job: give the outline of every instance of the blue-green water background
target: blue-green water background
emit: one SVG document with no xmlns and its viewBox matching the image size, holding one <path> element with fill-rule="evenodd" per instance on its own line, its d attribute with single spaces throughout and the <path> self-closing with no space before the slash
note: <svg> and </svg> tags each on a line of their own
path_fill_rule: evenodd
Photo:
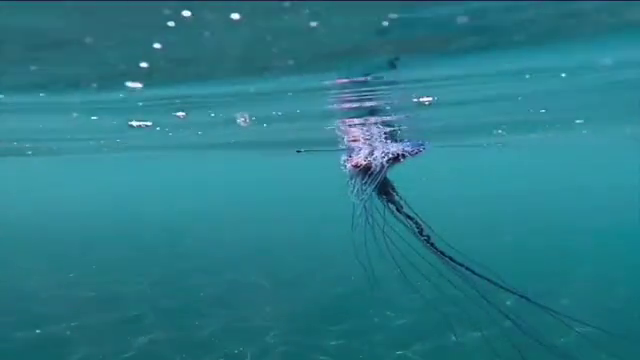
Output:
<svg viewBox="0 0 640 360">
<path fill-rule="evenodd" d="M 435 148 L 393 171 L 392 177 L 411 204 L 453 244 L 487 264 L 529 294 L 553 306 L 635 337 L 640 336 L 639 175 L 640 4 L 636 3 L 578 2 L 471 2 L 267 3 L 233 2 L 0 3 L 1 68 L 0 133 L 0 360 L 178 359 L 493 359 L 472 327 L 455 344 L 433 308 L 446 309 L 462 323 L 449 299 L 432 292 L 432 302 L 426 303 L 401 283 L 390 267 L 378 268 L 379 287 L 372 290 L 354 259 L 350 243 L 351 207 L 337 153 L 296 154 L 293 149 L 336 146 L 325 80 L 369 66 L 389 54 L 403 57 L 393 92 L 397 112 L 408 115 L 406 136 L 439 145 L 498 142 L 506 145 L 483 148 Z M 568 332 L 549 327 L 550 340 L 572 346 Z M 234 114 L 244 111 L 254 118 L 250 127 L 237 126 Z M 127 120 L 153 120 L 153 129 L 130 129 Z M 437 96 L 430 107 L 415 106 L 414 96 Z M 124 81 L 143 81 L 144 90 L 126 89 Z M 382 21 L 390 21 L 386 37 L 375 37 Z M 192 19 L 180 17 L 181 9 L 192 10 Z M 232 11 L 242 14 L 240 22 L 228 19 Z M 631 359 L 634 350 L 615 344 Z M 580 359 L 602 358 L 587 351 Z M 496 328 L 484 328 L 500 341 Z M 148 70 L 138 67 L 140 61 L 150 62 Z M 187 111 L 185 120 L 171 113 Z M 546 358 L 532 347 L 536 359 Z"/>
</svg>

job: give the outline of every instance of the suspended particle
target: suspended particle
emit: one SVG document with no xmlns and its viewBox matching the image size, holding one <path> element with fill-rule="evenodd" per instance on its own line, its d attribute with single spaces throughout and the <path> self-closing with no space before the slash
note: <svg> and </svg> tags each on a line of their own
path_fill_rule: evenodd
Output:
<svg viewBox="0 0 640 360">
<path fill-rule="evenodd" d="M 192 16 L 192 12 L 190 10 L 186 10 L 186 9 L 181 11 L 181 15 L 186 18 L 187 18 Z"/>
<path fill-rule="evenodd" d="M 173 113 L 173 115 L 181 119 L 183 119 L 187 117 L 187 113 L 183 111 L 180 111 Z"/>
<path fill-rule="evenodd" d="M 139 63 L 139 67 L 144 68 L 149 68 L 149 64 L 150 63 L 143 61 Z"/>
<path fill-rule="evenodd" d="M 126 87 L 134 89 L 140 89 L 144 87 L 144 84 L 140 83 L 142 82 L 130 81 L 126 81 L 125 84 Z"/>
<path fill-rule="evenodd" d="M 235 20 L 233 21 L 237 21 L 241 19 L 241 15 L 239 13 L 235 12 L 230 14 L 230 19 Z"/>
<path fill-rule="evenodd" d="M 235 115 L 236 121 L 237 124 L 243 127 L 246 127 L 250 125 L 251 124 L 251 120 L 249 114 L 245 112 L 240 112 Z"/>
<path fill-rule="evenodd" d="M 167 21 L 166 25 L 170 27 L 175 27 L 176 23 L 173 21 Z"/>
<path fill-rule="evenodd" d="M 419 97 L 416 97 L 412 99 L 413 102 L 422 105 L 427 106 L 432 104 L 435 100 L 435 98 L 431 96 L 423 96 Z"/>
<path fill-rule="evenodd" d="M 128 126 L 134 128 L 145 128 L 150 127 L 154 124 L 150 121 L 144 121 L 132 120 L 128 122 Z"/>
<path fill-rule="evenodd" d="M 163 45 L 160 43 L 156 42 L 154 43 L 153 43 L 152 47 L 155 49 L 162 49 Z"/>
</svg>

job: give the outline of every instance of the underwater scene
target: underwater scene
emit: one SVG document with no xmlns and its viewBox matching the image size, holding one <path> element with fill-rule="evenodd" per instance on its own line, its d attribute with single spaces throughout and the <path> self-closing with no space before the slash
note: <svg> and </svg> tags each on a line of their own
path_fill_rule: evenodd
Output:
<svg viewBox="0 0 640 360">
<path fill-rule="evenodd" d="M 632 2 L 222 1 L 84 1 L 32 2 L 0 2 L 0 214 L 0 360 L 558 360 L 640 360 L 640 3 Z"/>
</svg>

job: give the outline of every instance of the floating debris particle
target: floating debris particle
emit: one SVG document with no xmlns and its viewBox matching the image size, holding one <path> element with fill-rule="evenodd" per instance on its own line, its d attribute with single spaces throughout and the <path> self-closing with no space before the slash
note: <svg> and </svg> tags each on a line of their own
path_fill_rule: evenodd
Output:
<svg viewBox="0 0 640 360">
<path fill-rule="evenodd" d="M 150 127 L 154 124 L 150 121 L 142 121 L 132 120 L 128 122 L 129 127 L 136 128 L 145 128 Z"/>
<path fill-rule="evenodd" d="M 152 44 L 152 47 L 155 49 L 162 49 L 163 45 L 160 43 L 158 42 L 156 42 Z"/>
<path fill-rule="evenodd" d="M 173 113 L 173 115 L 181 119 L 183 119 L 187 117 L 187 113 L 183 111 L 180 111 Z"/>
<path fill-rule="evenodd" d="M 427 106 L 432 104 L 435 100 L 435 98 L 431 96 L 423 96 L 419 97 L 415 97 L 411 100 L 414 102 L 418 104 Z"/>
<path fill-rule="evenodd" d="M 249 115 L 247 114 L 249 113 L 242 112 L 235 114 L 237 124 L 241 126 L 246 127 L 250 125 L 251 124 L 251 120 Z"/>
<path fill-rule="evenodd" d="M 134 89 L 140 89 L 144 87 L 144 84 L 140 82 L 134 81 L 126 81 L 125 84 L 126 87 Z"/>
<path fill-rule="evenodd" d="M 241 15 L 239 13 L 235 12 L 230 14 L 230 19 L 235 20 L 233 21 L 237 21 L 241 19 Z"/>
</svg>

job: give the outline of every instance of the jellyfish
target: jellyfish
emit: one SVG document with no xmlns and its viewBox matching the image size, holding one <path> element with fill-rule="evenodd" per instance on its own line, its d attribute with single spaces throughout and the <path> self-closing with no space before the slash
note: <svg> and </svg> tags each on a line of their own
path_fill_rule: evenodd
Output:
<svg viewBox="0 0 640 360">
<path fill-rule="evenodd" d="M 442 288 L 447 285 L 467 300 L 475 300 L 474 307 L 483 311 L 484 319 L 496 325 L 502 344 L 496 344 L 495 337 L 487 336 L 482 329 L 477 329 L 494 359 L 534 359 L 513 336 L 518 333 L 552 358 L 574 360 L 583 358 L 557 343 L 526 319 L 503 302 L 494 300 L 496 293 L 502 293 L 530 307 L 568 331 L 575 339 L 579 339 L 601 358 L 622 359 L 616 352 L 597 341 L 589 334 L 595 331 L 622 341 L 623 336 L 558 310 L 539 301 L 512 286 L 495 273 L 462 252 L 438 235 L 428 222 L 417 213 L 388 175 L 392 168 L 424 152 L 428 148 L 426 143 L 402 139 L 399 121 L 403 118 L 389 113 L 388 101 L 383 100 L 386 90 L 376 84 L 384 81 L 381 76 L 368 73 L 353 79 L 340 79 L 334 83 L 339 87 L 336 107 L 344 114 L 335 124 L 343 152 L 341 164 L 348 177 L 349 193 L 353 203 L 352 230 L 359 235 L 356 258 L 370 281 L 374 281 L 375 273 L 370 254 L 374 246 L 394 267 L 402 280 L 420 295 L 424 294 L 412 279 L 416 275 L 420 281 L 444 295 Z M 442 315 L 454 339 L 460 336 L 458 327 L 442 311 Z M 390 64 L 389 69 L 397 68 L 397 57 Z M 468 322 L 473 324 L 475 318 L 468 312 Z M 511 355 L 504 355 L 505 345 Z M 471 325 L 480 328 L 477 323 Z"/>
</svg>

